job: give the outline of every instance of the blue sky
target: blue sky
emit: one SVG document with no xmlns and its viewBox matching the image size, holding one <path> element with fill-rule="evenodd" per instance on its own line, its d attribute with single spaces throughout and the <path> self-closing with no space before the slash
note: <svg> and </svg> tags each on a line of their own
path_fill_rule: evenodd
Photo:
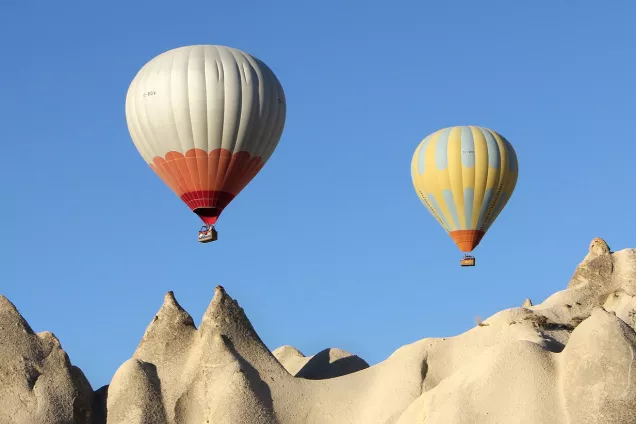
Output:
<svg viewBox="0 0 636 424">
<path fill-rule="evenodd" d="M 506 1 L 390 2 L 225 2 L 111 1 L 102 5 L 84 1 L 5 1 L 0 8 L 0 35 L 3 51 L 0 110 L 4 159 L 0 171 L 3 190 L 0 291 L 14 302 L 35 331 L 51 330 L 96 389 L 108 383 L 119 365 L 130 357 L 169 289 L 198 323 L 219 283 L 238 301 L 269 348 L 291 343 L 309 356 L 328 346 L 347 349 L 376 364 L 404 344 L 424 338 L 453 336 L 474 327 L 474 318 L 521 305 L 526 296 L 537 302 L 565 286 L 593 237 L 604 237 L 614 250 L 635 246 L 634 145 L 635 5 L 626 2 L 557 1 L 527 3 Z M 161 52 L 187 44 L 220 44 L 239 48 L 265 61 L 279 77 L 288 99 L 287 122 L 278 149 L 256 179 L 226 209 L 218 225 L 220 241 L 203 246 L 195 241 L 200 221 L 152 172 L 135 149 L 126 127 L 124 105 L 127 86 L 142 65 Z M 518 185 L 508 205 L 475 251 L 478 267 L 459 268 L 460 251 L 421 204 L 410 182 L 410 161 L 414 149 L 427 134 L 450 125 L 481 125 L 502 133 L 516 148 L 520 169 Z"/>
</svg>

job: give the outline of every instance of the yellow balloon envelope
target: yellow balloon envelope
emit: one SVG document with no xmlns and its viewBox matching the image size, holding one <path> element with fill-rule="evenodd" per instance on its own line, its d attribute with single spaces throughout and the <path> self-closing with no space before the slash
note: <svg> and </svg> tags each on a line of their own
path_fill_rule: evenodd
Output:
<svg viewBox="0 0 636 424">
<path fill-rule="evenodd" d="M 448 233 L 462 252 L 470 252 L 477 246 L 507 203 L 515 188 L 518 175 L 518 165 L 516 153 L 508 140 L 494 131 L 485 128 L 473 126 L 456 126 L 439 130 L 425 138 L 417 147 L 412 158 L 411 173 L 414 187 L 424 205 Z"/>
</svg>

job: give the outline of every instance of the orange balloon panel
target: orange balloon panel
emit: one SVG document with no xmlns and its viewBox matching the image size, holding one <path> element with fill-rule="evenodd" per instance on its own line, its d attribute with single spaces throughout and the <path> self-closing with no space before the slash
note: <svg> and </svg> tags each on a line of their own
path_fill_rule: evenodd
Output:
<svg viewBox="0 0 636 424">
<path fill-rule="evenodd" d="M 185 155 L 175 152 L 169 152 L 164 158 L 156 156 L 150 166 L 155 172 L 191 209 L 197 213 L 206 224 L 214 224 L 223 210 L 255 176 L 259 172 L 263 165 L 262 159 L 258 157 L 252 158 L 248 152 L 240 152 L 233 154 L 225 149 L 217 149 L 207 153 L 201 149 L 192 149 L 187 151 Z"/>
</svg>

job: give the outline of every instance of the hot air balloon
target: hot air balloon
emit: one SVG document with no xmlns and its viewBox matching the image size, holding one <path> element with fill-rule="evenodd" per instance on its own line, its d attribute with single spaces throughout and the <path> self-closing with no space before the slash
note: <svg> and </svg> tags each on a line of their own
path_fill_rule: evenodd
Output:
<svg viewBox="0 0 636 424">
<path fill-rule="evenodd" d="M 258 173 L 271 156 L 282 134 L 286 116 L 286 100 L 281 84 L 270 68 L 257 58 L 234 48 L 212 45 L 192 45 L 178 48 L 162 53 L 145 64 L 134 77 L 127 92 L 125 112 L 129 132 L 136 148 L 150 167 L 159 177 L 205 224 L 199 232 L 199 242 L 216 241 L 218 234 L 214 226 L 224 210 Z"/>
<path fill-rule="evenodd" d="M 467 253 L 460 261 L 461 266 L 475 266 L 475 257 L 468 254 L 475 249 L 509 200 L 515 188 L 518 175 L 518 165 L 516 153 L 508 140 L 490 129 L 473 126 L 455 126 L 436 131 L 420 142 L 413 155 L 411 163 L 411 174 L 414 187 L 421 201 L 432 215 L 449 234 L 461 251 Z"/>
</svg>

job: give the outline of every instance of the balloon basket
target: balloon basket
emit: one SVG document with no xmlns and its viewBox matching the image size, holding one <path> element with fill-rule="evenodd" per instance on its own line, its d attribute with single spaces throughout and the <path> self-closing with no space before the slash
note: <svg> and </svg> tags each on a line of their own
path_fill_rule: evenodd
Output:
<svg viewBox="0 0 636 424">
<path fill-rule="evenodd" d="M 198 241 L 202 243 L 207 243 L 215 241 L 218 239 L 218 234 L 217 230 L 213 227 L 212 226 L 208 227 L 204 226 L 199 232 L 198 237 Z"/>
</svg>

